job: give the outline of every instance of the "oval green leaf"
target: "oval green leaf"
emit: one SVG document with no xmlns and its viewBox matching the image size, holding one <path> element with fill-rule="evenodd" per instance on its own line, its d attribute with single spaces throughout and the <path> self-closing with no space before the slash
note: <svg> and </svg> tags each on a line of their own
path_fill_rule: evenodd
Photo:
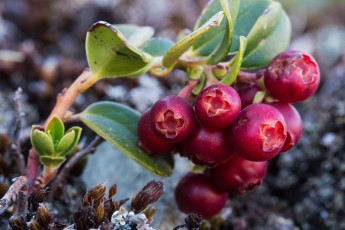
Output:
<svg viewBox="0 0 345 230">
<path fill-rule="evenodd" d="M 169 176 L 172 172 L 173 167 L 166 158 L 166 156 L 150 156 L 140 149 L 137 142 L 137 125 L 141 115 L 136 111 L 130 108 L 115 102 L 99 102 L 91 105 L 84 111 L 80 114 L 81 121 L 87 125 L 91 129 L 99 135 L 109 142 L 127 156 L 149 171 L 159 176 Z"/>
<path fill-rule="evenodd" d="M 139 26 L 131 24 L 117 24 L 113 26 L 120 31 L 124 36 L 129 44 L 130 44 L 136 47 L 140 47 L 141 46 L 151 38 L 154 34 L 154 30 L 152 27 L 146 26 Z"/>
<path fill-rule="evenodd" d="M 144 53 L 134 46 L 128 43 L 120 31 L 110 24 L 102 21 L 101 21 L 94 24 L 89 30 L 86 36 L 86 52 L 88 63 L 94 77 L 99 78 L 128 76 L 139 72 L 144 69 L 147 69 L 152 59 L 150 55 Z"/>
<path fill-rule="evenodd" d="M 168 50 L 166 54 L 164 56 L 162 61 L 163 65 L 164 66 L 168 69 L 172 68 L 181 55 L 186 51 L 203 35 L 212 29 L 213 29 L 219 26 L 224 16 L 224 12 L 222 11 L 221 11 L 212 16 L 208 21 L 199 28 L 192 33 L 188 35 L 181 40 Z"/>
<path fill-rule="evenodd" d="M 247 36 L 258 18 L 272 1 L 273 0 L 240 0 L 239 4 L 235 1 L 228 1 L 224 1 L 225 5 L 223 6 L 230 8 L 230 13 L 233 25 L 232 41 L 231 42 L 230 52 L 236 52 L 239 48 L 239 36 Z M 194 44 L 192 49 L 195 55 L 203 56 L 207 56 L 214 52 L 215 48 L 219 46 L 222 42 L 224 32 L 227 26 L 225 20 L 224 20 L 219 27 L 216 28 L 202 37 Z M 214 13 L 219 11 L 223 9 L 220 0 L 211 0 L 208 5 L 204 9 L 202 14 L 198 21 L 196 22 L 195 29 L 199 27 L 204 22 L 208 20 Z"/>
<path fill-rule="evenodd" d="M 209 56 L 207 60 L 207 63 L 211 64 L 215 64 L 223 60 L 228 54 L 229 50 L 231 46 L 233 29 L 233 23 L 235 22 L 239 8 L 240 0 L 220 0 L 220 3 L 226 17 L 226 23 L 225 27 L 223 31 L 223 38 L 219 46 L 215 49 L 213 51 Z M 214 33 L 214 31 L 211 31 L 207 33 Z"/>
<path fill-rule="evenodd" d="M 31 134 L 31 144 L 35 151 L 39 156 L 52 155 L 54 154 L 54 144 L 52 138 L 46 133 L 42 131 L 38 130 L 33 130 Z"/>
<path fill-rule="evenodd" d="M 246 52 L 243 60 L 242 67 L 247 68 L 257 68 L 266 66 L 277 54 L 287 49 L 290 42 L 291 34 L 291 24 L 288 16 L 282 8 L 280 2 L 274 2 L 269 5 L 269 7 L 265 10 L 264 14 L 259 17 L 256 23 L 253 27 L 248 36 L 248 43 Z"/>
<path fill-rule="evenodd" d="M 153 38 L 144 44 L 142 48 L 143 51 L 155 57 L 164 56 L 169 49 L 174 45 L 174 42 L 168 39 L 158 38 Z"/>
<path fill-rule="evenodd" d="M 61 156 L 65 156 L 71 152 L 77 145 L 79 141 L 81 134 L 82 128 L 75 126 L 69 129 L 64 136 L 60 141 L 56 149 L 56 152 L 58 152 L 58 155 Z"/>
</svg>

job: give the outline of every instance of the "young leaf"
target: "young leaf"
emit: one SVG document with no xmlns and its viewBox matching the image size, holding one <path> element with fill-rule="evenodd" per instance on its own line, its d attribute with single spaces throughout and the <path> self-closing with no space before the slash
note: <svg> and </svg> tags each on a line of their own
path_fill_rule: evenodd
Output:
<svg viewBox="0 0 345 230">
<path fill-rule="evenodd" d="M 125 37 L 113 26 L 108 23 L 100 21 L 94 24 L 89 30 L 86 36 L 86 51 L 88 63 L 94 77 L 99 78 L 128 76 L 129 75 L 133 75 L 148 67 L 152 59 L 150 55 L 144 53 L 126 41 Z"/>
<path fill-rule="evenodd" d="M 84 111 L 82 112 L 80 117 L 82 122 L 95 132 L 113 145 L 127 156 L 149 171 L 160 176 L 169 176 L 172 171 L 172 167 L 164 157 L 160 156 L 149 156 L 139 148 L 137 136 L 137 125 L 141 115 L 136 111 L 120 104 L 112 102 L 99 102 L 91 105 Z"/>
<path fill-rule="evenodd" d="M 60 156 L 65 156 L 71 152 L 78 144 L 82 130 L 83 129 L 77 126 L 74 126 L 68 130 L 65 135 L 60 141 L 55 150 L 58 154 Z"/>
<path fill-rule="evenodd" d="M 240 70 L 243 58 L 244 53 L 245 53 L 247 42 L 246 43 L 246 38 L 242 36 L 240 36 L 240 47 L 238 52 L 234 58 L 231 62 L 232 63 L 230 71 L 225 75 L 221 82 L 225 84 L 230 85 L 235 81 Z"/>
<path fill-rule="evenodd" d="M 54 116 L 48 123 L 46 129 L 45 128 L 46 133 L 48 133 L 51 137 L 53 141 L 54 145 L 58 143 L 63 136 L 65 131 L 65 128 L 63 123 L 58 117 Z"/>
<path fill-rule="evenodd" d="M 54 153 L 54 146 L 53 141 L 50 136 L 46 133 L 42 131 L 33 129 L 31 135 L 31 142 L 34 149 L 36 153 L 40 156 L 49 155 L 53 155 Z"/>
<path fill-rule="evenodd" d="M 54 168 L 59 168 L 59 166 L 67 159 L 64 157 L 57 157 L 45 156 L 41 156 L 39 159 L 42 164 L 47 167 Z"/>
<path fill-rule="evenodd" d="M 228 54 L 231 44 L 232 41 L 233 25 L 236 19 L 239 7 L 240 1 L 241 0 L 220 0 L 220 3 L 226 17 L 226 25 L 224 29 L 222 42 L 220 44 L 217 49 L 214 50 L 210 55 L 207 60 L 207 63 L 211 64 L 215 64 L 224 59 Z"/>
<path fill-rule="evenodd" d="M 261 16 L 259 18 L 256 23 L 253 27 L 248 36 L 248 43 L 246 52 L 243 61 L 242 67 L 247 68 L 256 68 L 265 66 L 279 53 L 287 49 L 290 42 L 291 32 L 291 26 L 289 18 L 278 2 L 273 2 L 265 11 L 265 13 Z"/>
<path fill-rule="evenodd" d="M 146 26 L 141 27 L 136 25 L 130 24 L 117 24 L 113 26 L 120 31 L 124 36 L 129 44 L 130 44 L 136 47 L 140 47 L 141 46 L 151 38 L 154 34 L 154 30 L 152 27 Z"/>
<path fill-rule="evenodd" d="M 216 14 L 211 18 L 202 26 L 196 30 L 192 33 L 188 35 L 180 41 L 170 48 L 164 56 L 162 61 L 163 65 L 164 66 L 169 69 L 172 68 L 180 56 L 186 51 L 204 34 L 214 28 L 219 26 L 224 16 L 224 12 L 221 11 Z"/>
<path fill-rule="evenodd" d="M 143 51 L 155 57 L 162 56 L 174 45 L 174 42 L 168 39 L 158 38 L 153 38 L 144 44 L 142 48 Z"/>
</svg>

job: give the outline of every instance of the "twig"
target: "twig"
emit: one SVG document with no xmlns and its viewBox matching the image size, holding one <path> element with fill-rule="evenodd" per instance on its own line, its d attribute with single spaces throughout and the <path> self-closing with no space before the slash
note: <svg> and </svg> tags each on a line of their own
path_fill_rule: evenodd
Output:
<svg viewBox="0 0 345 230">
<path fill-rule="evenodd" d="M 50 190 L 49 198 L 50 202 L 53 198 L 54 194 L 59 186 L 65 178 L 68 173 L 75 164 L 80 161 L 80 159 L 92 152 L 94 152 L 96 147 L 104 141 L 103 139 L 98 136 L 96 136 L 92 142 L 87 146 L 81 150 L 71 157 L 69 161 L 63 166 L 58 174 L 55 178 L 54 183 L 52 183 L 51 192 Z"/>
<path fill-rule="evenodd" d="M 15 111 L 13 120 L 12 120 L 9 132 L 10 140 L 10 145 L 9 154 L 15 156 L 15 161 L 17 165 L 18 170 L 21 175 L 25 174 L 25 162 L 23 154 L 21 153 L 20 144 L 20 140 L 19 138 L 21 125 L 22 123 L 22 119 L 25 114 L 23 113 L 21 101 L 22 96 L 22 92 L 23 92 L 21 88 L 18 88 L 13 97 L 14 111 Z"/>
<path fill-rule="evenodd" d="M 2 214 L 9 206 L 10 205 L 17 200 L 18 195 L 21 194 L 22 197 L 18 199 L 18 213 L 24 213 L 27 211 L 25 210 L 21 210 L 26 207 L 26 197 L 28 189 L 28 178 L 25 176 L 21 176 L 13 179 L 13 183 L 10 187 L 6 193 L 0 200 L 0 214 Z"/>
<path fill-rule="evenodd" d="M 199 82 L 199 80 L 188 80 L 187 84 L 184 86 L 178 94 L 178 96 L 186 99 L 191 94 L 192 90 L 196 87 Z"/>
<path fill-rule="evenodd" d="M 239 71 L 238 76 L 238 81 L 245 82 L 255 82 L 262 77 L 263 77 L 264 71 L 264 69 L 260 69 L 262 70 L 259 70 L 255 73 L 246 72 L 242 71 Z"/>
</svg>

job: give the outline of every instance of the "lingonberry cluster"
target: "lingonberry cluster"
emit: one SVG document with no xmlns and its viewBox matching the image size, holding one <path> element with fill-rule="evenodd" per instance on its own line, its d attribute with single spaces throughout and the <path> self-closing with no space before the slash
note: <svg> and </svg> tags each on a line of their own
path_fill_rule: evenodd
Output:
<svg viewBox="0 0 345 230">
<path fill-rule="evenodd" d="M 162 154 L 173 151 L 179 152 L 183 156 L 187 157 L 195 164 L 207 166 L 203 174 L 188 174 L 177 185 L 175 195 L 177 203 L 181 211 L 188 213 L 193 212 L 203 215 L 204 218 L 208 218 L 219 212 L 225 205 L 227 194 L 239 195 L 252 190 L 261 184 L 267 170 L 267 161 L 279 154 L 292 148 L 299 140 L 302 130 L 302 121 L 298 112 L 290 103 L 303 101 L 315 93 L 320 81 L 319 69 L 316 62 L 310 55 L 297 51 L 288 50 L 277 55 L 265 70 L 261 70 L 259 75 L 263 76 L 264 87 L 256 81 L 249 83 L 236 83 L 233 87 L 223 84 L 213 84 L 203 89 L 195 99 L 194 107 L 183 98 L 178 96 L 167 96 L 155 103 L 152 108 L 144 113 L 139 123 L 138 128 L 139 145 L 149 154 Z M 260 91 L 266 91 L 266 97 L 258 103 L 253 103 L 254 96 Z"/>
</svg>

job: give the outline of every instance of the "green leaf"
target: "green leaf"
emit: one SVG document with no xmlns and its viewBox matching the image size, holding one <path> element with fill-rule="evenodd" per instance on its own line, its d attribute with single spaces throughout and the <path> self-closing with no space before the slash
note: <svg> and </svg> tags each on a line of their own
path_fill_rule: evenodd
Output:
<svg viewBox="0 0 345 230">
<path fill-rule="evenodd" d="M 51 137 L 53 141 L 54 145 L 56 145 L 60 140 L 63 136 L 65 131 L 65 128 L 63 123 L 58 117 L 54 116 L 48 123 L 46 129 L 45 128 L 46 133 L 48 133 Z"/>
<path fill-rule="evenodd" d="M 154 34 L 154 30 L 152 27 L 146 26 L 139 26 L 131 24 L 117 24 L 113 26 L 120 31 L 124 36 L 129 44 L 130 44 L 136 47 L 140 47 L 141 46 L 151 38 Z"/>
<path fill-rule="evenodd" d="M 172 167 L 164 157 L 160 156 L 150 156 L 140 149 L 138 145 L 137 132 L 137 125 L 141 116 L 137 111 L 117 103 L 111 102 L 99 102 L 91 105 L 84 111 L 82 112 L 80 117 L 82 122 L 95 132 L 113 145 L 127 156 L 149 171 L 160 176 L 169 176 L 172 171 Z"/>
<path fill-rule="evenodd" d="M 57 169 L 58 167 L 59 169 L 60 165 L 67 159 L 64 157 L 56 157 L 46 156 L 42 156 L 38 159 L 40 159 L 40 161 L 44 166 Z"/>
<path fill-rule="evenodd" d="M 169 69 L 173 67 L 180 56 L 186 51 L 203 35 L 207 32 L 219 26 L 224 16 L 224 11 L 223 13 L 222 11 L 217 13 L 212 17 L 204 24 L 199 28 L 192 33 L 188 35 L 173 46 L 168 51 L 164 56 L 162 61 L 163 65 L 164 66 Z"/>
<path fill-rule="evenodd" d="M 150 55 L 144 53 L 134 46 L 128 43 L 123 35 L 113 26 L 108 23 L 100 21 L 94 24 L 89 30 L 86 36 L 86 51 L 88 63 L 94 77 L 99 78 L 128 76 L 129 75 L 134 75 L 139 72 L 148 68 L 152 58 Z"/>
<path fill-rule="evenodd" d="M 240 47 L 238 52 L 235 57 L 231 60 L 231 64 L 232 63 L 230 71 L 225 75 L 221 82 L 228 85 L 231 85 L 236 79 L 240 70 L 243 58 L 244 53 L 245 53 L 247 43 L 245 37 L 241 36 L 240 39 Z"/>
<path fill-rule="evenodd" d="M 231 44 L 232 41 L 233 25 L 236 19 L 239 7 L 240 0 L 220 0 L 221 7 L 225 14 L 226 18 L 226 23 L 225 27 L 222 41 L 218 48 L 213 51 L 210 55 L 207 60 L 207 63 L 211 64 L 215 64 L 223 60 L 228 54 Z M 215 31 L 211 31 L 207 33 L 212 33 Z"/>
<path fill-rule="evenodd" d="M 224 1 L 230 9 L 230 13 L 233 24 L 233 28 L 232 39 L 231 45 L 230 52 L 236 52 L 239 48 L 239 36 L 247 36 L 257 19 L 264 11 L 267 7 L 273 0 L 240 0 L 239 5 L 235 5 L 239 3 L 237 1 Z M 204 56 L 208 56 L 214 51 L 217 46 L 222 43 L 224 32 L 227 26 L 225 19 L 221 24 L 221 25 L 210 32 L 201 37 L 193 46 L 193 51 L 195 55 Z M 201 16 L 195 25 L 195 29 L 198 28 L 206 21 L 216 12 L 222 10 L 220 0 L 211 0 L 204 10 Z"/>
<path fill-rule="evenodd" d="M 290 42 L 291 32 L 291 26 L 290 21 L 288 16 L 282 8 L 280 2 L 272 2 L 266 10 L 264 14 L 260 16 L 255 25 L 254 25 L 247 38 L 248 43 L 247 48 L 243 62 L 242 67 L 247 68 L 256 68 L 265 66 L 279 53 L 287 49 Z"/>
<path fill-rule="evenodd" d="M 37 130 L 34 130 L 33 128 L 31 135 L 31 140 L 32 146 L 37 154 L 40 156 L 49 155 L 53 155 L 54 153 L 54 145 L 53 141 L 49 135 L 43 131 L 35 129 Z"/>
<path fill-rule="evenodd" d="M 174 44 L 174 42 L 168 39 L 158 38 L 154 38 L 150 40 L 143 45 L 142 50 L 152 56 L 156 57 L 165 55 L 165 54 Z"/>
<path fill-rule="evenodd" d="M 69 129 L 59 143 L 56 149 L 56 153 L 57 151 L 59 156 L 64 156 L 70 153 L 77 145 L 79 141 L 81 134 L 82 128 L 75 126 Z"/>
<path fill-rule="evenodd" d="M 205 74 L 202 74 L 200 77 L 199 82 L 194 88 L 192 91 L 192 92 L 194 95 L 198 95 L 200 92 L 204 87 L 206 82 L 206 78 Z"/>
</svg>

